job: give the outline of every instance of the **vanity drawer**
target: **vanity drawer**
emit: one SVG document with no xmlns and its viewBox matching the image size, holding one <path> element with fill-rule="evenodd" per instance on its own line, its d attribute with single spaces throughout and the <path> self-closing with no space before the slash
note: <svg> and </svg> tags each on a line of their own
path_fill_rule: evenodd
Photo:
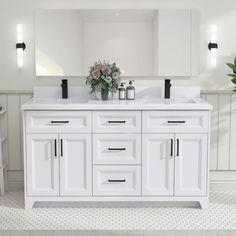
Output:
<svg viewBox="0 0 236 236">
<path fill-rule="evenodd" d="M 136 196 L 141 195 L 141 166 L 93 166 L 93 195 L 96 196 Z"/>
<path fill-rule="evenodd" d="M 208 112 L 202 111 L 143 111 L 143 121 L 142 125 L 143 133 L 208 133 Z"/>
<path fill-rule="evenodd" d="M 93 152 L 94 150 L 93 159 L 93 163 L 96 164 L 141 164 L 141 134 L 122 134 L 124 135 L 116 134 L 93 134 Z"/>
<path fill-rule="evenodd" d="M 141 133 L 141 112 L 139 111 L 96 111 L 94 112 L 93 113 L 93 132 L 96 133 Z"/>
<path fill-rule="evenodd" d="M 87 111 L 27 111 L 26 114 L 25 125 L 26 123 L 26 132 L 29 133 L 91 133 L 91 112 Z"/>
</svg>

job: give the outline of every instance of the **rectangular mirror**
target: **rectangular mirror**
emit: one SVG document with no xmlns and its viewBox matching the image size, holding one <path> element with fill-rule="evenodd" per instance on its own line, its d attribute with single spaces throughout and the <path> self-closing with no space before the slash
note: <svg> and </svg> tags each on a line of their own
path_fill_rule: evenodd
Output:
<svg viewBox="0 0 236 236">
<path fill-rule="evenodd" d="M 87 76 L 89 68 L 95 61 L 104 60 L 111 63 L 115 62 L 121 70 L 123 76 L 159 76 L 159 72 L 163 72 L 163 75 L 174 75 L 189 76 L 191 71 L 190 64 L 192 55 L 190 37 L 192 19 L 190 10 L 178 10 L 176 15 L 176 10 L 164 11 L 160 14 L 159 10 L 40 10 L 36 12 L 35 22 L 36 38 L 35 36 L 36 72 L 36 76 Z M 166 70 L 172 62 L 175 62 L 176 67 L 175 71 Z M 174 25 L 175 29 L 167 28 L 164 25 Z M 177 40 L 178 45 L 173 44 L 172 40 Z M 170 46 L 172 51 L 167 50 Z M 173 36 L 173 31 L 176 35 Z"/>
</svg>

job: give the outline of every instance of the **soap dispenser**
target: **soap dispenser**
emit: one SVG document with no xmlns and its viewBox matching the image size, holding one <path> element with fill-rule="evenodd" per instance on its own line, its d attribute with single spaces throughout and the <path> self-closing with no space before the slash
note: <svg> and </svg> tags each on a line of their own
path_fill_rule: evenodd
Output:
<svg viewBox="0 0 236 236">
<path fill-rule="evenodd" d="M 135 98 L 135 87 L 133 86 L 133 82 L 135 81 L 130 80 L 129 82 L 129 86 L 127 86 L 126 91 L 126 99 L 129 100 L 134 100 Z"/>
<path fill-rule="evenodd" d="M 126 90 L 124 86 L 124 82 L 121 82 L 121 84 L 119 90 L 119 100 L 125 100 L 126 98 L 125 90 L 126 92 Z"/>
</svg>

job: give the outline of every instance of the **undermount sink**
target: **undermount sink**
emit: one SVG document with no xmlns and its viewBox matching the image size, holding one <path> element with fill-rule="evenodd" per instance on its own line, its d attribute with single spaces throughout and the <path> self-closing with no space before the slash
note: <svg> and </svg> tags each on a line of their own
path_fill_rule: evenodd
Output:
<svg viewBox="0 0 236 236">
<path fill-rule="evenodd" d="M 159 104 L 192 104 L 197 103 L 197 101 L 193 99 L 181 98 L 179 99 L 146 99 L 140 100 L 143 102 L 141 103 Z"/>
<path fill-rule="evenodd" d="M 80 98 L 81 99 L 36 99 L 32 100 L 36 103 L 41 104 L 52 104 L 50 103 L 57 104 L 75 104 L 88 103 L 88 99 L 84 99 Z"/>
</svg>

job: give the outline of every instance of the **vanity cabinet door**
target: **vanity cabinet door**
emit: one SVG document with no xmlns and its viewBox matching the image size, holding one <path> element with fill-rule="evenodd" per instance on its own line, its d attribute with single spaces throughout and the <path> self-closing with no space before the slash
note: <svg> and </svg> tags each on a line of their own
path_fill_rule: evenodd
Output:
<svg viewBox="0 0 236 236">
<path fill-rule="evenodd" d="M 92 190 L 92 159 L 91 148 L 92 150 L 91 143 L 91 134 L 61 134 L 59 140 L 60 146 L 59 144 L 60 160 L 60 196 L 87 196 L 91 195 Z"/>
<path fill-rule="evenodd" d="M 207 191 L 207 175 L 208 170 L 207 163 L 208 165 L 207 151 L 207 147 L 208 143 L 207 134 L 176 134 L 175 147 L 176 151 L 175 162 L 175 196 L 199 196 L 206 195 Z"/>
<path fill-rule="evenodd" d="M 26 151 L 27 159 L 27 174 L 26 172 L 27 180 L 27 196 L 59 196 L 59 156 L 57 143 L 58 141 L 58 134 L 29 134 L 26 136 L 27 142 L 27 147 Z"/>
<path fill-rule="evenodd" d="M 174 173 L 174 134 L 143 134 L 142 162 L 142 196 L 166 196 L 173 195 Z"/>
</svg>

